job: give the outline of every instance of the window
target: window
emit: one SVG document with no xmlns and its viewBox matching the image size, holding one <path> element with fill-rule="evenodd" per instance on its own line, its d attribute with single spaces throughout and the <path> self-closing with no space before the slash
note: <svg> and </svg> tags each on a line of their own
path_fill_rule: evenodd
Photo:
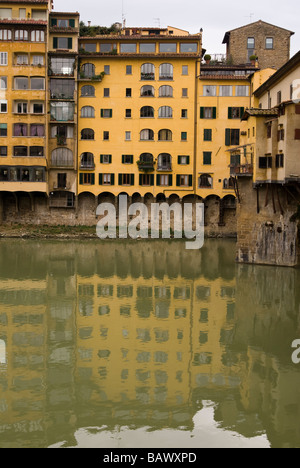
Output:
<svg viewBox="0 0 300 468">
<path fill-rule="evenodd" d="M 112 160 L 112 155 L 108 154 L 104 154 L 100 155 L 100 163 L 103 164 L 111 164 Z"/>
<path fill-rule="evenodd" d="M 16 58 L 16 64 L 19 65 L 28 65 L 29 61 L 28 59 L 28 55 L 26 54 L 18 54 Z"/>
<path fill-rule="evenodd" d="M 182 88 L 182 97 L 188 97 L 188 88 Z"/>
<path fill-rule="evenodd" d="M 254 49 L 255 47 L 255 39 L 253 37 L 249 37 L 247 40 L 247 49 Z"/>
<path fill-rule="evenodd" d="M 123 53 L 136 53 L 137 51 L 137 44 L 135 43 L 121 43 L 120 46 L 120 52 Z"/>
<path fill-rule="evenodd" d="M 249 95 L 249 86 L 236 86 L 235 88 L 235 92 L 236 96 L 243 97 L 248 97 Z"/>
<path fill-rule="evenodd" d="M 29 87 L 28 77 L 15 77 L 14 80 L 14 89 L 17 90 L 27 90 Z"/>
<path fill-rule="evenodd" d="M 203 165 L 211 165 L 212 161 L 212 153 L 210 152 L 203 152 Z"/>
<path fill-rule="evenodd" d="M 147 80 L 147 81 L 156 79 L 155 78 L 155 67 L 153 64 L 149 63 L 146 63 L 141 66 L 141 80 Z"/>
<path fill-rule="evenodd" d="M 240 130 L 238 129 L 226 129 L 225 132 L 225 144 L 226 146 L 230 146 L 239 145 L 240 141 Z"/>
<path fill-rule="evenodd" d="M 181 132 L 181 141 L 187 141 L 187 132 Z"/>
<path fill-rule="evenodd" d="M 130 88 L 126 88 L 125 96 L 128 97 L 132 97 L 132 89 Z"/>
<path fill-rule="evenodd" d="M 120 186 L 125 185 L 134 185 L 134 174 L 119 174 L 119 184 Z"/>
<path fill-rule="evenodd" d="M 52 125 L 51 128 L 51 138 L 58 138 L 59 140 L 62 139 L 63 141 L 67 139 L 73 139 L 74 135 L 74 131 L 73 127 L 74 126 L 61 124 L 62 125 Z"/>
<path fill-rule="evenodd" d="M 73 121 L 74 119 L 74 105 L 73 103 L 63 102 L 56 102 L 50 104 L 50 112 L 51 120 L 64 121 Z"/>
<path fill-rule="evenodd" d="M 103 140 L 108 141 L 109 139 L 109 131 L 103 131 Z"/>
<path fill-rule="evenodd" d="M 7 124 L 0 123 L 0 137 L 7 137 Z"/>
<path fill-rule="evenodd" d="M 19 8 L 19 18 L 22 19 L 26 19 L 26 8 Z"/>
<path fill-rule="evenodd" d="M 198 184 L 199 188 L 212 188 L 213 186 L 213 181 L 212 177 L 208 174 L 203 174 L 199 177 L 198 182 Z"/>
<path fill-rule="evenodd" d="M 0 100 L 0 113 L 7 113 L 8 108 L 7 105 L 7 100 Z"/>
<path fill-rule="evenodd" d="M 36 103 L 32 103 L 32 113 L 35 114 L 43 114 L 44 112 L 44 104 L 41 102 L 34 102 Z M 57 106 L 58 109 L 58 107 L 62 107 L 61 105 L 59 102 L 60 106 Z"/>
<path fill-rule="evenodd" d="M 30 79 L 31 89 L 32 90 L 44 90 L 45 88 L 45 79 L 43 78 L 37 77 L 33 77 Z"/>
<path fill-rule="evenodd" d="M 196 43 L 180 43 L 180 52 L 183 53 L 197 53 L 198 49 L 198 44 Z"/>
<path fill-rule="evenodd" d="M 141 88 L 141 97 L 153 97 L 155 96 L 155 92 L 154 87 L 149 85 L 146 85 Z"/>
<path fill-rule="evenodd" d="M 154 141 L 154 134 L 153 130 L 149 129 L 143 129 L 140 133 L 140 140 L 145 141 L 145 140 L 150 141 Z"/>
<path fill-rule="evenodd" d="M 173 116 L 173 111 L 171 107 L 167 106 L 163 106 L 159 108 L 158 117 L 161 118 L 172 118 Z"/>
<path fill-rule="evenodd" d="M 15 124 L 14 123 L 13 130 L 13 136 L 16 137 L 23 137 L 28 135 L 28 128 L 27 124 L 19 123 Z"/>
<path fill-rule="evenodd" d="M 295 129 L 295 140 L 300 140 L 300 129 Z"/>
<path fill-rule="evenodd" d="M 200 118 L 203 119 L 216 119 L 216 107 L 201 107 L 200 110 Z"/>
<path fill-rule="evenodd" d="M 44 42 L 45 40 L 45 35 L 44 31 L 40 30 L 34 30 L 36 31 L 31 31 L 31 42 Z"/>
<path fill-rule="evenodd" d="M 213 96 L 213 97 L 217 95 L 217 86 L 211 85 L 207 85 L 203 86 L 203 96 Z"/>
<path fill-rule="evenodd" d="M 268 124 L 267 127 L 267 137 L 269 140 L 272 136 L 272 124 Z"/>
<path fill-rule="evenodd" d="M 44 155 L 44 147 L 40 146 L 31 146 L 29 150 L 29 155 L 32 157 L 43 157 Z"/>
<path fill-rule="evenodd" d="M 15 30 L 15 35 L 14 33 L 15 41 L 27 41 L 28 39 L 28 31 L 26 30 Z"/>
<path fill-rule="evenodd" d="M 110 53 L 114 50 L 116 50 L 116 44 L 108 43 L 103 43 L 101 44 L 100 45 L 100 52 L 103 53 Z"/>
<path fill-rule="evenodd" d="M 155 43 L 140 43 L 140 53 L 155 53 L 156 49 Z"/>
<path fill-rule="evenodd" d="M 99 174 L 99 185 L 114 185 L 114 174 Z"/>
<path fill-rule="evenodd" d="M 88 152 L 85 152 L 81 154 L 80 159 L 80 168 L 83 169 L 94 169 L 95 166 L 94 161 L 94 156 L 92 153 Z"/>
<path fill-rule="evenodd" d="M 15 112 L 21 114 L 27 114 L 28 110 L 28 106 L 27 102 L 19 102 L 15 103 Z"/>
<path fill-rule="evenodd" d="M 74 80 L 64 79 L 50 79 L 50 89 L 51 99 L 73 99 L 74 97 L 75 85 L 75 81 Z"/>
<path fill-rule="evenodd" d="M 0 19 L 12 19 L 12 8 L 0 8 Z"/>
<path fill-rule="evenodd" d="M 79 184 L 82 185 L 94 185 L 95 183 L 95 174 L 91 173 L 80 173 L 79 176 Z"/>
<path fill-rule="evenodd" d="M 12 38 L 12 31 L 7 29 L 0 29 L 0 40 L 4 41 L 7 40 L 11 40 Z"/>
<path fill-rule="evenodd" d="M 95 76 L 95 68 L 94 64 L 90 63 L 87 63 L 82 65 L 81 71 L 84 78 L 93 78 L 91 77 Z"/>
<path fill-rule="evenodd" d="M 126 75 L 132 75 L 132 65 L 126 65 Z"/>
<path fill-rule="evenodd" d="M 37 137 L 44 137 L 45 135 L 45 128 L 43 124 L 31 124 L 30 127 L 30 136 Z"/>
<path fill-rule="evenodd" d="M 212 129 L 204 129 L 204 135 L 203 140 L 206 141 L 212 141 Z"/>
<path fill-rule="evenodd" d="M 140 117 L 143 118 L 154 118 L 154 108 L 149 106 L 145 106 L 141 108 L 140 113 Z"/>
<path fill-rule="evenodd" d="M 0 76 L 0 89 L 3 90 L 7 89 L 7 78 L 6 76 L 2 76 L 1 78 Z"/>
<path fill-rule="evenodd" d="M 172 186 L 172 178 L 173 180 L 172 174 L 157 174 L 157 186 Z"/>
<path fill-rule="evenodd" d="M 181 118 L 187 118 L 188 116 L 188 110 L 186 109 L 181 109 Z"/>
<path fill-rule="evenodd" d="M 283 141 L 285 138 L 285 132 L 284 128 L 280 128 L 278 131 L 277 135 L 277 139 L 278 143 L 279 141 Z"/>
<path fill-rule="evenodd" d="M 125 141 L 131 141 L 131 131 L 125 131 Z"/>
<path fill-rule="evenodd" d="M 68 75 L 72 76 L 74 73 L 75 63 L 75 59 L 73 58 L 51 57 L 50 60 L 50 67 L 49 74 L 62 75 Z M 83 73 L 84 71 L 83 65 L 82 69 Z"/>
<path fill-rule="evenodd" d="M 219 89 L 219 94 L 221 97 L 225 97 L 232 96 L 233 88 L 232 86 L 220 86 Z"/>
<path fill-rule="evenodd" d="M 94 97 L 95 95 L 95 90 L 94 86 L 90 85 L 86 85 L 81 88 L 81 96 L 84 97 Z"/>
<path fill-rule="evenodd" d="M 188 66 L 187 65 L 183 65 L 182 68 L 182 75 L 188 75 Z"/>
<path fill-rule="evenodd" d="M 161 141 L 172 141 L 172 131 L 168 129 L 163 129 L 158 132 L 158 140 Z"/>
<path fill-rule="evenodd" d="M 176 178 L 176 185 L 179 187 L 187 187 L 192 186 L 192 175 L 177 175 Z"/>
<path fill-rule="evenodd" d="M 81 117 L 84 118 L 94 118 L 95 116 L 95 109 L 91 106 L 83 106 L 81 110 Z"/>
<path fill-rule="evenodd" d="M 170 154 L 168 153 L 160 153 L 158 157 L 158 163 L 157 170 L 160 171 L 171 171 L 172 169 L 172 158 Z"/>
<path fill-rule="evenodd" d="M 85 51 L 91 53 L 95 53 L 97 49 L 96 48 L 96 43 L 88 43 L 84 45 L 84 47 Z"/>
<path fill-rule="evenodd" d="M 278 91 L 277 94 L 277 105 L 280 105 L 282 101 L 282 95 L 281 91 Z"/>
<path fill-rule="evenodd" d="M 265 43 L 265 48 L 268 49 L 273 49 L 274 47 L 274 41 L 272 37 L 267 37 Z"/>
<path fill-rule="evenodd" d="M 173 90 L 172 86 L 164 85 L 159 88 L 159 97 L 173 97 Z"/>
<path fill-rule="evenodd" d="M 0 52 L 0 66 L 7 66 L 8 62 L 8 53 L 6 52 Z"/>
<path fill-rule="evenodd" d="M 180 155 L 178 157 L 178 164 L 181 165 L 188 165 L 190 162 L 190 156 Z"/>
<path fill-rule="evenodd" d="M 132 113 L 131 109 L 125 109 L 125 118 L 131 118 L 132 117 Z"/>
<path fill-rule="evenodd" d="M 68 50 L 72 49 L 73 45 L 73 39 L 69 37 L 54 37 L 53 40 L 53 48 L 55 49 Z"/>
<path fill-rule="evenodd" d="M 110 88 L 104 88 L 103 91 L 103 97 L 110 97 Z"/>
<path fill-rule="evenodd" d="M 159 52 L 162 53 L 176 53 L 177 51 L 177 44 L 175 43 L 160 43 L 159 46 Z"/>
<path fill-rule="evenodd" d="M 228 110 L 228 119 L 241 119 L 244 113 L 244 108 L 242 107 L 229 107 Z"/>
<path fill-rule="evenodd" d="M 86 128 L 81 130 L 81 139 L 84 140 L 94 140 L 95 136 L 94 130 L 89 128 Z"/>
<path fill-rule="evenodd" d="M 272 156 L 266 156 L 264 157 L 259 157 L 259 168 L 261 169 L 265 169 L 272 168 Z"/>
<path fill-rule="evenodd" d="M 153 186 L 154 184 L 154 174 L 140 174 L 139 177 L 139 185 L 144 186 Z"/>
<path fill-rule="evenodd" d="M 6 157 L 7 155 L 7 146 L 0 146 L 0 157 Z"/>
<path fill-rule="evenodd" d="M 107 75 L 111 74 L 110 73 L 110 65 L 104 65 L 104 73 Z"/>
<path fill-rule="evenodd" d="M 162 80 L 173 80 L 173 65 L 166 63 L 162 64 L 161 64 L 159 68 L 159 79 Z"/>
<path fill-rule="evenodd" d="M 284 154 L 282 153 L 276 155 L 276 167 L 277 169 L 285 167 L 284 166 Z"/>
<path fill-rule="evenodd" d="M 133 164 L 133 155 L 129 155 L 126 154 L 122 155 L 122 164 Z"/>
<path fill-rule="evenodd" d="M 41 66 L 44 65 L 44 56 L 42 55 L 33 55 L 32 58 L 32 65 L 36 66 L 41 65 Z"/>
<path fill-rule="evenodd" d="M 13 156 L 18 157 L 27 157 L 28 153 L 28 148 L 25 146 L 14 146 L 13 149 Z"/>
<path fill-rule="evenodd" d="M 101 109 L 100 114 L 102 119 L 103 118 L 112 118 L 112 109 Z"/>
</svg>

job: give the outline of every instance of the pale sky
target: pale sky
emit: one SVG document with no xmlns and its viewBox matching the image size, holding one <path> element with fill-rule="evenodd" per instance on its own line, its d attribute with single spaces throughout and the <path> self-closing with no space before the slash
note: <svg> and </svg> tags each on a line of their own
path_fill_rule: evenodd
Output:
<svg viewBox="0 0 300 468">
<path fill-rule="evenodd" d="M 249 4 L 241 0 L 211 0 L 205 1 L 195 0 L 84 0 L 54 0 L 54 11 L 79 11 L 81 20 L 86 23 L 90 20 L 93 25 L 110 26 L 115 22 L 122 22 L 122 11 L 126 20 L 126 27 L 134 26 L 163 27 L 172 26 L 187 30 L 191 33 L 198 33 L 203 27 L 203 46 L 209 54 L 220 53 L 225 53 L 225 47 L 222 43 L 225 32 L 230 30 L 258 20 L 262 20 L 295 32 L 291 39 L 291 57 L 300 50 L 300 32 L 299 27 L 300 5 L 299 0 L 274 0 L 270 1 L 252 0 Z"/>
</svg>

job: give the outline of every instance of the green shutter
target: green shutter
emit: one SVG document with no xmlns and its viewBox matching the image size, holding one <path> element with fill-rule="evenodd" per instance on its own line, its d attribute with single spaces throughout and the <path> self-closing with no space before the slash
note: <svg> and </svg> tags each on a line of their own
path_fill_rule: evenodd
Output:
<svg viewBox="0 0 300 468">
<path fill-rule="evenodd" d="M 100 162 L 102 165 L 103 161 L 103 154 L 100 154 Z"/>
<path fill-rule="evenodd" d="M 200 107 L 200 119 L 204 119 L 204 107 Z"/>
<path fill-rule="evenodd" d="M 133 164 L 133 155 L 131 155 L 130 158 L 130 163 Z"/>
<path fill-rule="evenodd" d="M 121 187 L 122 185 L 122 174 L 119 174 L 118 179 L 118 183 Z"/>
<path fill-rule="evenodd" d="M 115 183 L 115 174 L 111 174 L 111 185 L 114 185 Z"/>
<path fill-rule="evenodd" d="M 101 118 L 103 118 L 104 114 L 104 109 L 101 109 Z"/>
<path fill-rule="evenodd" d="M 69 27 L 70 27 L 74 28 L 75 26 L 75 19 L 69 19 Z"/>
<path fill-rule="evenodd" d="M 178 156 L 178 163 L 180 166 L 181 162 L 181 156 Z"/>
<path fill-rule="evenodd" d="M 112 162 L 112 155 L 109 155 L 109 164 L 113 163 Z"/>
<path fill-rule="evenodd" d="M 125 162 L 125 155 L 122 155 L 122 164 L 126 163 Z"/>
<path fill-rule="evenodd" d="M 193 184 L 193 176 L 191 175 L 189 175 L 189 186 L 191 187 Z"/>
<path fill-rule="evenodd" d="M 134 185 L 134 174 L 131 174 L 131 185 Z"/>
<path fill-rule="evenodd" d="M 111 108 L 110 110 L 110 118 L 112 118 L 112 112 L 113 112 Z"/>
<path fill-rule="evenodd" d="M 150 177 L 150 185 L 153 186 L 154 186 L 154 174 L 151 174 Z"/>
<path fill-rule="evenodd" d="M 209 152 L 203 152 L 203 164 L 206 165 L 211 165 L 211 154 L 213 153 Z"/>
<path fill-rule="evenodd" d="M 57 19 L 53 18 L 51 18 L 51 26 L 57 26 Z"/>
<path fill-rule="evenodd" d="M 156 177 L 156 185 L 159 186 L 160 186 L 160 174 L 157 174 Z"/>
<path fill-rule="evenodd" d="M 83 183 L 83 173 L 80 173 L 79 176 L 79 184 L 82 185 Z"/>
<path fill-rule="evenodd" d="M 173 176 L 171 173 L 169 176 L 169 186 L 172 186 L 173 184 Z"/>
<path fill-rule="evenodd" d="M 54 37 L 53 40 L 53 48 L 56 49 L 58 48 L 58 38 Z"/>
<path fill-rule="evenodd" d="M 245 110 L 244 106 L 243 108 L 242 106 L 240 109 L 240 117 L 242 118 L 244 114 Z"/>
<path fill-rule="evenodd" d="M 99 185 L 103 185 L 103 174 L 99 174 Z"/>
<path fill-rule="evenodd" d="M 213 119 L 216 119 L 217 110 L 216 107 L 213 107 Z"/>
<path fill-rule="evenodd" d="M 72 38 L 68 38 L 68 49 L 72 49 L 73 43 L 73 39 Z"/>
<path fill-rule="evenodd" d="M 190 162 L 190 156 L 187 156 L 187 163 L 189 166 Z"/>
<path fill-rule="evenodd" d="M 176 177 L 176 186 L 179 187 L 180 187 L 180 175 L 177 174 Z"/>
<path fill-rule="evenodd" d="M 95 175 L 93 172 L 91 175 L 91 185 L 94 185 L 95 183 Z"/>
<path fill-rule="evenodd" d="M 230 146 L 231 144 L 231 131 L 230 129 L 226 129 L 225 132 L 225 144 L 226 146 Z"/>
<path fill-rule="evenodd" d="M 139 174 L 139 185 L 142 186 L 143 179 L 143 175 L 141 174 Z"/>
<path fill-rule="evenodd" d="M 228 119 L 232 119 L 232 107 L 228 107 Z"/>
</svg>

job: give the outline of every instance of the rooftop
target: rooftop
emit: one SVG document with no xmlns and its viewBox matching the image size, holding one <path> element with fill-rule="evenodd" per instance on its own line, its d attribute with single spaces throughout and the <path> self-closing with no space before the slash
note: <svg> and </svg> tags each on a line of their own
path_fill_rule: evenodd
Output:
<svg viewBox="0 0 300 468">
<path fill-rule="evenodd" d="M 236 28 L 226 32 L 222 43 L 225 44 L 229 42 L 230 34 L 231 32 L 236 31 L 242 29 L 246 29 L 250 28 L 255 25 L 264 25 L 268 26 L 289 32 L 291 36 L 292 35 L 296 33 L 281 27 L 279 27 L 270 23 L 265 22 L 261 20 L 258 20 L 258 21 Z"/>
<path fill-rule="evenodd" d="M 271 109 L 262 109 L 252 108 L 250 109 L 246 109 L 244 114 L 242 118 L 242 120 L 249 120 L 247 119 L 251 116 L 262 117 L 269 117 L 278 116 L 278 109 L 275 108 Z"/>
</svg>

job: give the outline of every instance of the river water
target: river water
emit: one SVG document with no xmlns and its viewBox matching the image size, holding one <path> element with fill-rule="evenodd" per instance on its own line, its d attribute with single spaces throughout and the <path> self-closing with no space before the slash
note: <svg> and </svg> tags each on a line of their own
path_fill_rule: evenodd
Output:
<svg viewBox="0 0 300 468">
<path fill-rule="evenodd" d="M 0 447 L 163 448 L 232 447 L 300 447 L 300 366 L 292 362 L 292 342 L 300 337 L 300 270 L 235 264 L 235 242 L 228 240 L 207 240 L 201 251 L 187 251 L 183 241 L 52 241 L 3 239 L 0 243 Z"/>
</svg>

